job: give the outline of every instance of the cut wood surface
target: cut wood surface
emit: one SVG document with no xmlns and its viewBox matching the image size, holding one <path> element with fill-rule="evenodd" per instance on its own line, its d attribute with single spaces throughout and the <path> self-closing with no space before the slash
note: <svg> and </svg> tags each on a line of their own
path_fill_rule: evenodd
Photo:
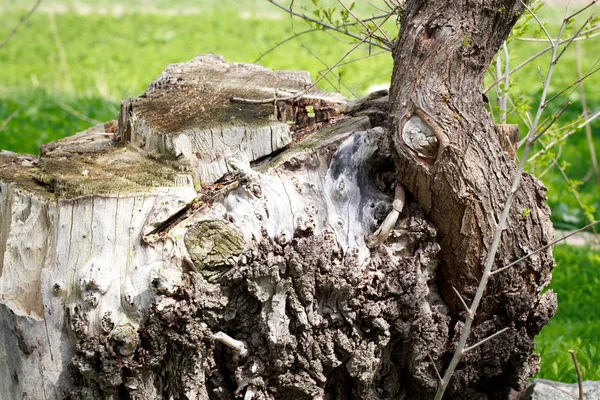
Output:
<svg viewBox="0 0 600 400">
<path fill-rule="evenodd" d="M 169 66 L 142 96 L 123 103 L 119 119 L 44 146 L 39 158 L 0 151 L 0 355 L 0 385 L 3 399 L 112 399 L 133 397 L 147 399 L 316 399 L 381 399 L 426 397 L 439 385 L 435 370 L 452 353 L 458 319 L 443 297 L 446 286 L 439 269 L 440 232 L 417 202 L 420 194 L 409 193 L 388 238 L 374 245 L 368 240 L 391 212 L 398 175 L 392 138 L 387 130 L 387 91 L 348 104 L 341 96 L 311 90 L 297 98 L 282 98 L 278 92 L 300 93 L 310 87 L 308 75 L 298 72 L 274 72 L 262 67 L 227 63 L 217 56 L 199 56 L 188 63 Z M 514 343 L 515 335 L 487 343 L 465 365 L 494 380 L 511 357 L 530 360 L 529 342 Z M 482 353 L 498 351 L 510 347 L 510 354 L 492 369 Z M 487 334 L 497 322 L 481 321 L 476 334 Z M 543 325 L 549 316 L 538 306 L 537 324 Z M 528 284 L 514 284 L 510 290 L 530 289 Z M 274 98 L 264 105 L 254 102 Z"/>
<path fill-rule="evenodd" d="M 309 73 L 296 71 L 274 71 L 255 65 L 227 63 L 219 56 L 201 55 L 187 63 L 170 65 L 138 98 L 124 101 L 121 110 L 118 140 L 125 143 L 130 143 L 163 160 L 170 160 L 190 169 L 201 183 L 213 183 L 230 170 L 226 160 L 232 156 L 241 161 L 249 162 L 270 154 L 292 142 L 290 126 L 310 120 L 305 115 L 314 113 L 313 122 L 326 121 L 339 114 L 340 108 L 347 102 L 342 95 L 312 89 Z M 284 100 L 296 94 L 302 94 L 301 101 Z M 310 104 L 311 112 L 301 107 Z M 262 103 L 254 103 L 266 99 L 273 99 Z"/>
</svg>

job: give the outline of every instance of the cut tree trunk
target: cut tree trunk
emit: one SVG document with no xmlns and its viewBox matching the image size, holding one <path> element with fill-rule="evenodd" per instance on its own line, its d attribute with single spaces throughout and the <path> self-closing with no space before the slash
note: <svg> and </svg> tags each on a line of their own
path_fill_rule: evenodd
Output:
<svg viewBox="0 0 600 400">
<path fill-rule="evenodd" d="M 132 399 L 393 399 L 429 397 L 438 384 L 432 359 L 440 370 L 452 351 L 459 317 L 446 285 L 455 285 L 466 294 L 478 267 L 464 261 L 465 271 L 453 277 L 447 237 L 455 232 L 439 221 L 439 193 L 453 205 L 455 192 L 433 188 L 429 207 L 407 173 L 418 174 L 403 163 L 396 137 L 387 134 L 388 94 L 379 93 L 356 102 L 312 89 L 298 98 L 285 99 L 284 93 L 302 93 L 311 84 L 306 74 L 225 62 L 217 56 L 200 56 L 187 63 L 170 66 L 140 97 L 123 102 L 119 119 L 43 147 L 40 158 L 0 152 L 0 385 L 3 399 Z M 539 292 L 548 276 L 531 268 L 552 261 L 546 253 L 517 272 L 494 283 L 475 334 L 484 335 L 498 327 L 511 326 L 511 334 L 491 341 L 466 360 L 449 396 L 464 398 L 492 395 L 492 388 L 503 391 L 518 384 L 533 372 L 531 338 L 548 319 L 553 307 L 542 308 Z M 543 213 L 547 212 L 540 196 L 531 206 L 530 219 L 517 221 L 532 239 L 519 243 L 533 249 L 536 238 L 549 233 Z M 367 240 L 392 212 L 400 216 L 387 240 L 375 247 Z M 465 233 L 484 242 L 489 228 L 474 213 Z M 394 195 L 397 180 L 412 191 L 401 211 Z M 490 210 L 497 210 L 501 189 L 493 185 L 488 199 Z M 527 250 L 506 245 L 501 256 L 507 259 Z M 511 175 L 509 160 L 487 172 Z M 475 179 L 465 168 L 456 179 Z M 528 314 L 517 314 L 517 305 L 529 305 Z M 486 351 L 498 359 L 485 358 Z"/>
</svg>

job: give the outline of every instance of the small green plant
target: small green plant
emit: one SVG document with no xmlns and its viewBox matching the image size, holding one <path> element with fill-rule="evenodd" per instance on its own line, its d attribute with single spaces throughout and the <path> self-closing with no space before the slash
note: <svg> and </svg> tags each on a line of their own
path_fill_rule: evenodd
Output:
<svg viewBox="0 0 600 400">
<path fill-rule="evenodd" d="M 314 107 L 311 105 L 309 105 L 305 107 L 305 108 L 307 112 L 307 116 L 310 118 L 314 118 L 315 116 Z"/>
</svg>

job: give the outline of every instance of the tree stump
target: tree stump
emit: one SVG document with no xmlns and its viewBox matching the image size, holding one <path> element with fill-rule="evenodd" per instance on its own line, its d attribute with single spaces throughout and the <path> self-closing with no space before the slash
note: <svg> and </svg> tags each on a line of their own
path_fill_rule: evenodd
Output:
<svg viewBox="0 0 600 400">
<path fill-rule="evenodd" d="M 397 175 L 392 142 L 387 132 L 387 93 L 378 93 L 356 102 L 347 102 L 342 96 L 311 89 L 308 74 L 230 63 L 215 56 L 199 56 L 188 63 L 172 65 L 140 96 L 123 102 L 119 119 L 42 147 L 40 158 L 0 151 L 0 352 L 0 383 L 4 399 L 123 399 L 353 399 L 427 398 L 438 385 L 435 369 L 452 353 L 457 319 L 440 294 L 448 288 L 440 280 L 438 230 L 410 193 L 387 241 L 372 247 L 367 242 L 392 209 Z M 511 356 L 497 361 L 477 358 L 470 368 L 487 368 L 486 379 L 499 379 L 503 388 L 510 377 L 515 387 L 533 371 L 514 368 L 508 378 L 502 368 L 507 359 L 531 359 L 531 342 L 507 343 L 500 337 L 481 347 L 481 353 L 506 346 Z M 466 379 L 456 382 L 451 395 L 475 397 L 487 392 Z M 534 314 L 540 329 L 553 312 L 552 304 Z M 530 290 L 537 298 L 545 283 L 534 289 L 527 285 L 511 287 L 510 291 Z M 522 336 L 532 338 L 539 329 Z"/>
</svg>

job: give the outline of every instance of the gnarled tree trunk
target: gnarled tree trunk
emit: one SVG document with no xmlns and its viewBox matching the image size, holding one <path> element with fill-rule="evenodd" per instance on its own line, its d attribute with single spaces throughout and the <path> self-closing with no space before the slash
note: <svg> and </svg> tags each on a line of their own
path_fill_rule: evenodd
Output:
<svg viewBox="0 0 600 400">
<path fill-rule="evenodd" d="M 521 10 L 518 3 L 407 1 L 397 48 L 391 94 L 379 93 L 349 104 L 343 97 L 310 89 L 307 74 L 225 62 L 217 56 L 199 56 L 188 63 L 169 66 L 142 96 L 123 102 L 119 120 L 45 146 L 39 158 L 0 152 L 0 346 L 0 385 L 6 399 L 32 398 L 257 399 L 407 399 L 432 397 L 438 385 L 436 369 L 445 369 L 461 329 L 462 312 L 452 286 L 468 299 L 476 286 L 498 214 L 516 170 L 512 159 L 504 153 L 485 109 L 480 88 L 484 70 Z M 501 398 L 528 379 L 536 368 L 532 340 L 555 310 L 552 292 L 539 296 L 549 278 L 553 260 L 548 250 L 492 280 L 475 324 L 471 342 L 509 326 L 510 330 L 467 354 L 450 386 L 449 398 Z M 552 234 L 541 185 L 525 175 L 496 261 L 499 266 L 549 242 Z M 372 235 L 391 215 L 399 217 L 386 241 L 378 242 Z M 409 189 L 404 206 L 399 183 Z"/>
<path fill-rule="evenodd" d="M 474 296 L 501 212 L 509 193 L 512 181 L 517 171 L 511 150 L 502 145 L 506 139 L 494 125 L 484 106 L 487 100 L 481 91 L 484 75 L 491 61 L 525 7 L 520 0 L 454 1 L 409 1 L 401 17 L 401 28 L 394 52 L 394 70 L 390 93 L 390 123 L 394 147 L 397 152 L 397 178 L 413 195 L 437 229 L 441 263 L 437 279 L 443 299 L 450 309 L 452 338 L 460 333 L 465 311 L 453 287 L 469 302 Z M 466 385 L 474 391 L 501 398 L 508 387 L 522 384 L 536 370 L 537 356 L 532 355 L 534 337 L 554 312 L 557 300 L 552 292 L 540 293 L 550 280 L 553 263 L 551 248 L 491 279 L 479 310 L 470 343 L 475 343 L 506 327 L 511 329 L 492 344 L 483 346 L 467 356 L 456 372 L 450 389 L 460 394 Z M 510 213 L 495 262 L 497 269 L 553 241 L 553 233 L 543 185 L 528 174 L 524 174 Z M 440 357 L 439 369 L 446 368 L 445 357 Z"/>
</svg>

